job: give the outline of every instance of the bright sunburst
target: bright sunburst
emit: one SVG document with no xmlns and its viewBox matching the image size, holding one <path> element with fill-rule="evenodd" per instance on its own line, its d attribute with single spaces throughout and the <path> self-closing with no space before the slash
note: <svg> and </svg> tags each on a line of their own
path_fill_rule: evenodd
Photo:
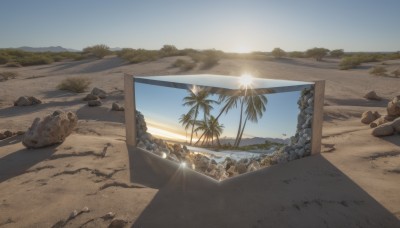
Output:
<svg viewBox="0 0 400 228">
<path fill-rule="evenodd" d="M 246 87 L 246 88 L 250 86 L 251 86 L 251 85 L 253 81 L 253 77 L 249 74 L 243 74 L 239 79 L 239 81 L 240 85 Z"/>
</svg>

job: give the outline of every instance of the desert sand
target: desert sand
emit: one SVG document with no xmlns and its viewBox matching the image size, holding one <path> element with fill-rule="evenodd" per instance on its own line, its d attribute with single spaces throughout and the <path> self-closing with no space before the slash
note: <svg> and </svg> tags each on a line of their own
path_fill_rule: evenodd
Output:
<svg viewBox="0 0 400 228">
<path fill-rule="evenodd" d="M 0 71 L 18 71 L 19 77 L 0 83 L 0 130 L 26 131 L 35 117 L 42 117 L 58 109 L 76 112 L 79 122 L 73 133 L 62 144 L 40 149 L 26 149 L 21 143 L 22 136 L 16 136 L 0 141 L 0 227 L 51 227 L 61 220 L 66 220 L 74 210 L 90 209 L 70 220 L 64 227 L 107 227 L 112 221 L 103 216 L 110 212 L 115 213 L 115 218 L 126 220 L 126 227 L 400 227 L 400 136 L 396 135 L 382 138 L 372 137 L 370 127 L 359 122 L 362 112 L 369 110 L 384 112 L 388 100 L 400 93 L 400 78 L 375 77 L 368 73 L 368 67 L 377 63 L 366 64 L 358 69 L 343 71 L 338 70 L 338 60 L 330 59 L 320 62 L 309 59 L 288 59 L 268 61 L 223 59 L 217 66 L 207 70 L 196 69 L 185 72 L 169 67 L 178 57 L 170 57 L 147 63 L 128 64 L 116 57 L 112 56 L 100 60 L 66 61 L 49 65 L 15 68 L 0 67 Z M 219 183 L 214 182 L 189 170 L 179 168 L 165 160 L 125 146 L 124 112 L 110 111 L 111 104 L 116 101 L 123 104 L 123 73 L 139 75 L 196 74 L 207 73 L 227 75 L 240 75 L 245 72 L 258 77 L 299 80 L 326 80 L 323 134 L 321 154 L 264 169 Z M 90 107 L 81 99 L 88 93 L 78 94 L 57 90 L 56 85 L 65 78 L 75 76 L 88 77 L 92 82 L 91 87 L 99 87 L 107 92 L 108 96 L 100 107 Z M 34 96 L 42 100 L 43 104 L 25 107 L 14 107 L 13 102 L 22 95 Z M 380 101 L 370 101 L 363 98 L 364 94 L 374 89 L 384 99 Z M 387 67 L 400 67 L 400 61 L 386 61 Z"/>
</svg>

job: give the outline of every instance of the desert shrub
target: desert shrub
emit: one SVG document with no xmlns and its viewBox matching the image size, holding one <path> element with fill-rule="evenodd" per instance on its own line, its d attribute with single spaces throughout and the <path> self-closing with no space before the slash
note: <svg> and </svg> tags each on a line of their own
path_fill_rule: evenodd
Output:
<svg viewBox="0 0 400 228">
<path fill-rule="evenodd" d="M 375 66 L 370 70 L 370 74 L 372 74 L 378 76 L 385 76 L 385 75 L 387 71 L 387 69 L 381 66 Z"/>
<path fill-rule="evenodd" d="M 324 57 L 328 54 L 329 50 L 324 48 L 318 48 L 314 47 L 316 48 L 308 49 L 305 53 L 305 55 L 310 58 L 313 58 L 318 61 L 322 61 L 323 57 Z"/>
<path fill-rule="evenodd" d="M 304 53 L 305 52 L 296 51 L 292 51 L 294 52 L 290 52 L 288 53 L 289 57 L 296 58 L 304 58 L 306 57 Z"/>
<path fill-rule="evenodd" d="M 160 50 L 161 54 L 163 57 L 170 56 L 176 56 L 180 54 L 178 49 L 173 45 L 164 45 Z"/>
<path fill-rule="evenodd" d="M 400 76 L 400 69 L 397 69 L 391 72 L 391 73 L 393 77 L 399 78 Z"/>
<path fill-rule="evenodd" d="M 223 54 L 222 52 L 212 49 L 210 50 L 206 50 L 202 52 L 203 55 L 201 60 L 203 64 L 203 69 L 207 69 L 212 67 L 218 64 L 218 63 L 221 58 L 221 54 Z"/>
<path fill-rule="evenodd" d="M 183 71 L 187 71 L 193 69 L 196 65 L 196 63 L 192 62 L 182 59 L 177 59 L 172 65 L 172 67 L 178 67 Z"/>
<path fill-rule="evenodd" d="M 10 61 L 10 57 L 6 55 L 2 54 L 0 54 L 0 64 L 5 64 Z"/>
<path fill-rule="evenodd" d="M 203 57 L 203 54 L 197 51 L 196 52 L 192 52 L 187 55 L 192 59 L 193 62 L 197 63 L 201 61 Z"/>
<path fill-rule="evenodd" d="M 20 63 L 12 61 L 13 62 L 9 62 L 4 66 L 9 67 L 22 67 L 22 65 Z"/>
<path fill-rule="evenodd" d="M 330 52 L 330 56 L 332 57 L 339 58 L 343 56 L 344 54 L 344 50 L 342 49 L 336 49 L 331 51 Z"/>
<path fill-rule="evenodd" d="M 58 84 L 57 88 L 61 90 L 65 90 L 77 93 L 81 93 L 87 90 L 90 84 L 91 83 L 89 79 L 85 78 L 77 77 L 72 77 L 70 78 L 65 79 L 59 84 Z"/>
<path fill-rule="evenodd" d="M 18 59 L 19 60 L 15 60 L 23 66 L 40 65 L 53 63 L 51 62 L 55 61 L 50 57 L 43 55 L 30 55 L 32 56 L 28 56 Z"/>
<path fill-rule="evenodd" d="M 103 44 L 99 44 L 99 45 L 90 46 L 83 49 L 83 53 L 86 54 L 93 56 L 100 59 L 106 56 L 107 55 L 111 54 L 111 52 L 108 46 Z"/>
<path fill-rule="evenodd" d="M 359 59 L 352 56 L 348 56 L 343 58 L 339 64 L 339 68 L 342 70 L 346 70 L 354 68 L 360 65 L 361 63 Z"/>
<path fill-rule="evenodd" d="M 285 56 L 286 56 L 286 52 L 280 48 L 274 48 L 271 53 L 275 58 L 281 58 Z"/>
<path fill-rule="evenodd" d="M 153 61 L 158 59 L 159 57 L 160 59 L 160 52 L 158 51 L 141 49 L 137 49 L 125 48 L 120 51 L 117 52 L 117 55 L 121 58 L 122 58 L 131 63 L 137 63 L 149 61 Z"/>
<path fill-rule="evenodd" d="M 15 79 L 18 75 L 18 73 L 16 72 L 4 71 L 6 72 L 0 72 L 0 81 L 5 81 L 11 79 Z"/>
</svg>

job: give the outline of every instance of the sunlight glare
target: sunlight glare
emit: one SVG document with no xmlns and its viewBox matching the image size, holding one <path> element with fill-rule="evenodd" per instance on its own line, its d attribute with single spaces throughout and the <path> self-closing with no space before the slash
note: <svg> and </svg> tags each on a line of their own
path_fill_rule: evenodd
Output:
<svg viewBox="0 0 400 228">
<path fill-rule="evenodd" d="M 248 87 L 252 84 L 253 79 L 251 75 L 249 74 L 243 74 L 239 79 L 240 85 L 241 85 L 247 88 Z"/>
</svg>

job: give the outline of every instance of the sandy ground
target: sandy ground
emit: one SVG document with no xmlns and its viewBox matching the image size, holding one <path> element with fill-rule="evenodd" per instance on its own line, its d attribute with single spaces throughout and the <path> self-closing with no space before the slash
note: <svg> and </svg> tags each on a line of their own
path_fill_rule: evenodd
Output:
<svg viewBox="0 0 400 228">
<path fill-rule="evenodd" d="M 195 69 L 184 73 L 169 66 L 177 57 L 165 58 L 152 62 L 129 65 L 114 56 L 103 59 L 55 63 L 50 65 L 27 67 L 15 69 L 0 67 L 0 71 L 18 71 L 19 77 L 0 83 L 0 130 L 27 130 L 34 118 L 49 114 L 58 109 L 75 111 L 80 119 L 77 127 L 63 144 L 36 150 L 25 150 L 20 141 L 22 136 L 17 136 L 0 141 L 0 227 L 51 227 L 59 221 L 68 219 L 72 211 L 88 207 L 90 211 L 79 215 L 67 223 L 65 227 L 107 227 L 111 221 L 101 217 L 111 211 L 128 222 L 127 227 L 386 227 L 400 227 L 400 135 L 382 138 L 371 137 L 369 127 L 360 123 L 361 113 L 366 110 L 376 110 L 384 114 L 387 100 L 399 93 L 400 79 L 372 76 L 368 74 L 369 64 L 355 70 L 341 71 L 337 69 L 338 60 L 329 59 L 321 63 L 305 59 L 289 59 L 273 61 L 238 60 L 222 60 L 219 65 L 207 70 Z M 123 103 L 123 76 L 124 72 L 140 75 L 193 74 L 207 73 L 237 75 L 247 72 L 259 77 L 299 80 L 326 80 L 322 154 L 265 169 L 220 183 L 212 182 L 202 176 L 126 146 L 123 113 L 110 111 L 112 102 Z M 87 77 L 92 80 L 91 87 L 99 87 L 110 93 L 101 107 L 90 108 L 81 100 L 86 94 L 75 94 L 57 90 L 56 86 L 62 79 L 75 76 Z M 35 96 L 45 103 L 29 107 L 12 107 L 13 101 L 21 95 Z M 385 99 L 381 101 L 368 101 L 361 97 L 370 90 L 374 90 Z M 386 61 L 390 68 L 400 67 L 400 61 Z"/>
</svg>

